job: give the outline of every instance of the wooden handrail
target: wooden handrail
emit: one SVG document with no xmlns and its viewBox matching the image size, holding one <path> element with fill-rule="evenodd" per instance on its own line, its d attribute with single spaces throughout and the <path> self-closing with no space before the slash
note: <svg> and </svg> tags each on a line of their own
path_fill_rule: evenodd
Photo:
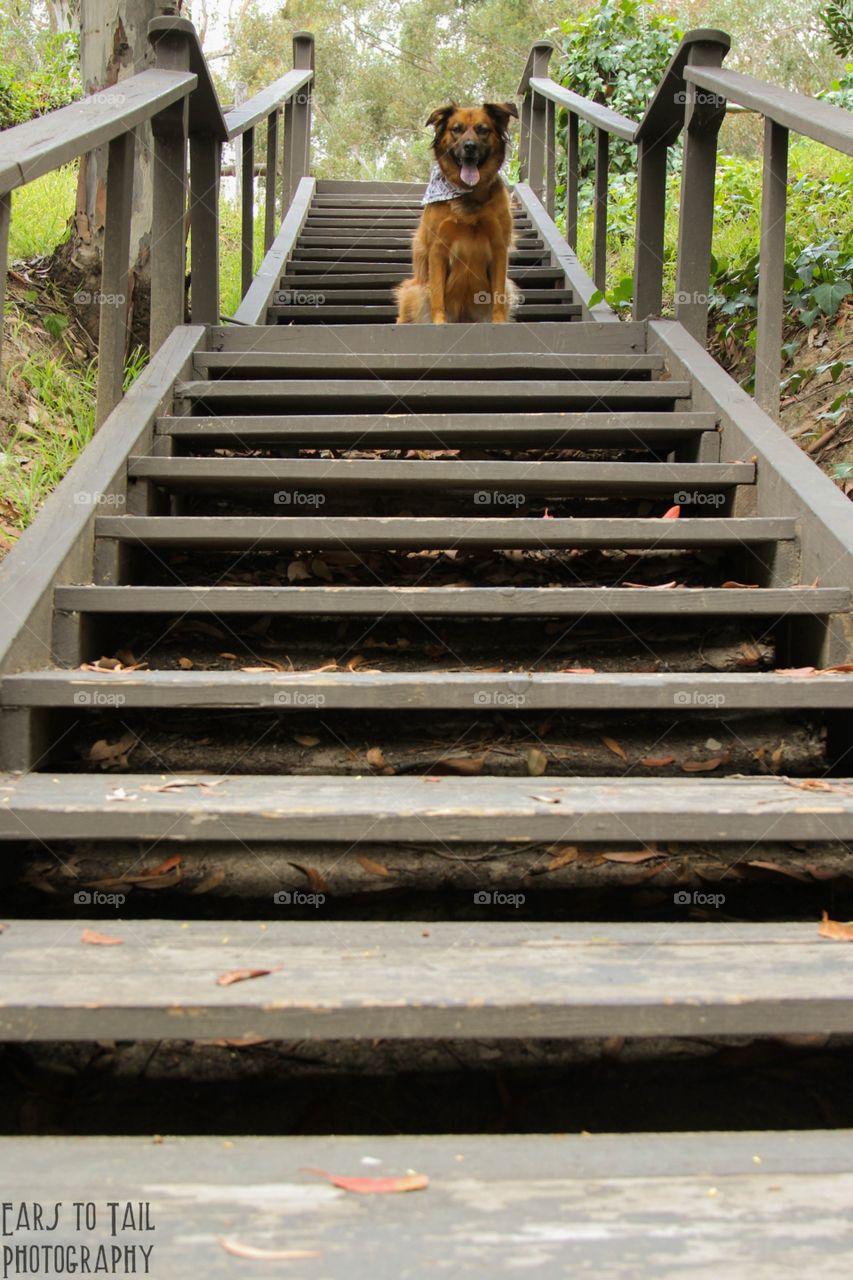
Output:
<svg viewBox="0 0 853 1280">
<path fill-rule="evenodd" d="M 786 128 L 849 155 L 853 155 L 853 113 L 829 103 L 767 83 L 749 75 L 733 71 L 690 66 L 684 72 L 686 80 L 740 106 L 757 112 Z"/>
<path fill-rule="evenodd" d="M 147 32 L 155 54 L 155 68 L 139 72 L 102 91 L 0 134 L 0 314 L 4 303 L 12 191 L 99 147 L 108 146 L 104 247 L 100 290 L 99 353 L 96 423 L 99 427 L 121 398 L 127 342 L 129 296 L 128 279 L 137 127 L 150 122 L 154 153 L 150 347 L 153 354 L 185 316 L 186 216 L 188 209 L 192 249 L 191 310 L 193 322 L 219 323 L 219 200 L 222 146 L 240 137 L 243 168 L 243 293 L 252 276 L 254 213 L 254 129 L 267 120 L 265 247 L 271 245 L 276 229 L 277 179 L 281 172 L 281 217 L 285 214 L 301 178 L 307 175 L 310 155 L 311 93 L 305 89 L 313 80 L 313 36 L 303 32 L 294 36 L 294 68 L 237 109 L 224 113 L 195 29 L 187 19 L 165 16 L 151 21 Z M 284 140 L 279 151 L 281 109 L 285 114 Z"/>
<path fill-rule="evenodd" d="M 605 106 L 575 93 L 549 79 L 538 77 L 531 77 L 529 81 L 530 88 L 536 93 L 573 113 L 586 122 L 619 138 L 629 142 L 633 141 L 637 126 L 635 122 Z"/>
</svg>

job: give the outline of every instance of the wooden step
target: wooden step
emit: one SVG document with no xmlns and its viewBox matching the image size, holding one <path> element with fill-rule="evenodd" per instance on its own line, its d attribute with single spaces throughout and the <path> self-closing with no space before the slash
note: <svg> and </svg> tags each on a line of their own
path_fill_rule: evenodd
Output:
<svg viewBox="0 0 853 1280">
<path fill-rule="evenodd" d="M 627 412 L 617 413 L 506 413 L 497 418 L 492 414 L 336 415 L 332 416 L 274 415 L 240 416 L 168 416 L 157 419 L 157 433 L 190 443 L 209 441 L 330 445 L 370 448 L 381 445 L 435 448 L 479 444 L 498 449 L 514 445 L 572 448 L 586 446 L 601 448 L 661 446 L 667 448 L 716 431 L 716 419 L 711 412 Z"/>
<path fill-rule="evenodd" d="M 332 380 L 323 383 L 312 379 L 265 379 L 191 380 L 175 384 L 175 396 L 215 406 L 219 403 L 279 401 L 289 409 L 306 404 L 315 411 L 318 405 L 342 405 L 350 412 L 357 404 L 362 407 L 392 405 L 404 410 L 411 405 L 432 405 L 444 411 L 451 406 L 460 411 L 485 404 L 530 409 L 539 407 L 564 408 L 587 406 L 603 411 L 611 404 L 627 408 L 657 408 L 690 399 L 692 387 L 688 381 L 576 380 L 535 380 L 487 381 L 466 379 L 454 383 L 433 379 Z"/>
<path fill-rule="evenodd" d="M 270 306 L 267 313 L 270 323 L 300 322 L 304 323 L 325 323 L 327 319 L 339 323 L 375 323 L 379 321 L 395 322 L 398 314 L 396 305 L 367 304 L 348 306 L 344 304 L 320 304 L 308 306 L 296 305 Z M 548 304 L 531 302 L 519 304 L 516 314 L 522 320 L 555 321 L 567 320 L 582 316 L 582 308 L 579 304 L 569 303 Z"/>
<path fill-rule="evenodd" d="M 359 271 L 357 263 L 342 272 L 320 266 L 316 275 L 304 270 L 305 264 L 299 264 L 296 270 L 283 276 L 280 281 L 281 288 L 319 288 L 330 286 L 340 288 L 351 286 L 368 287 L 372 285 L 395 285 L 408 278 L 411 273 L 395 267 L 380 267 L 375 270 Z M 562 269 L 547 267 L 524 267 L 513 270 L 513 281 L 526 291 L 530 285 L 563 284 L 566 278 Z"/>
<path fill-rule="evenodd" d="M 319 707 L 323 709 L 489 711 L 589 710 L 664 711 L 679 715 L 713 714 L 728 715 L 743 711 L 848 710 L 853 708 L 853 677 L 842 673 L 803 677 L 772 673 L 610 673 L 588 674 L 523 672 L 491 673 L 478 671 L 454 672 L 252 672 L 160 670 L 125 672 L 49 670 L 6 675 L 0 685 L 3 706 L 102 708 L 118 705 L 123 709 L 162 707 L 278 709 L 282 710 Z"/>
<path fill-rule="evenodd" d="M 322 586 L 303 587 L 63 586 L 55 587 L 55 607 L 61 612 L 92 614 L 128 613 L 205 615 L 270 614 L 319 617 L 324 616 L 483 617 L 523 616 L 538 617 L 732 616 L 777 619 L 796 616 L 823 617 L 850 610 L 850 591 L 846 588 L 785 587 L 748 590 L 720 588 L 659 588 L 557 587 L 535 588 L 503 587 L 358 587 Z"/>
<path fill-rule="evenodd" d="M 313 246 L 301 247 L 297 244 L 292 251 L 292 260 L 347 261 L 356 260 L 364 262 L 411 262 L 411 245 L 398 248 L 381 249 L 361 248 L 353 245 L 327 248 Z M 521 249 L 512 249 L 509 256 L 510 265 L 521 263 L 540 263 L 544 257 L 550 258 L 550 251 L 543 249 Z"/>
<path fill-rule="evenodd" d="M 517 508 L 525 504 L 529 494 L 661 495 L 675 503 L 681 490 L 717 494 L 755 481 L 755 469 L 752 463 L 702 463 L 498 461 L 227 458 L 131 456 L 127 474 L 134 479 L 146 479 L 173 489 L 245 487 L 264 490 L 303 485 L 321 490 L 365 488 L 472 491 L 472 518 L 489 516 L 488 506 L 501 499 L 480 486 L 492 486 L 505 498 L 508 489 Z M 661 545 L 703 545 L 719 540 L 771 541 L 794 538 L 795 522 L 787 518 L 726 518 L 688 515 L 677 520 L 603 518 L 592 520 L 579 518 L 524 521 L 528 539 L 580 546 L 599 530 L 605 539 L 637 537 Z M 472 520 L 445 520 L 372 522 L 369 517 L 361 524 L 351 522 L 339 526 L 346 533 L 387 532 L 389 536 L 431 536 L 463 538 Z M 491 534 L 499 538 L 520 536 L 522 523 L 517 517 L 496 522 L 477 520 L 478 540 Z M 291 499 L 283 493 L 277 501 L 285 506 Z"/>
<path fill-rule="evenodd" d="M 411 249 L 412 235 L 405 232 L 397 234 L 392 231 L 374 230 L 360 228 L 342 232 L 321 230 L 317 231 L 303 230 L 297 241 L 297 248 L 321 247 L 326 248 L 350 247 L 354 248 L 363 247 L 386 249 Z M 517 232 L 514 241 L 515 247 L 523 249 L 543 249 L 543 241 L 536 233 L 532 232 Z"/>
<path fill-rule="evenodd" d="M 565 1036 L 850 1034 L 853 1030 L 853 948 L 819 938 L 816 921 L 791 924 L 686 923 L 634 924 L 504 922 L 500 920 L 420 923 L 303 920 L 279 906 L 287 918 L 264 921 L 98 920 L 15 920 L 0 937 L 0 1036 L 6 1040 L 194 1039 L 260 1037 L 284 1040 L 393 1037 L 399 1038 Z M 199 821 L 193 835 L 210 827 L 211 809 L 229 810 L 219 794 L 201 809 L 189 791 L 170 797 L 172 819 L 183 832 L 190 811 Z M 113 827 L 136 837 L 129 816 L 148 827 L 139 799 L 98 807 L 101 838 Z M 123 938 L 123 946 L 83 946 L 79 938 L 85 927 Z M 259 979 L 218 986 L 217 977 L 247 967 L 273 970 Z M 255 805 L 276 804 L 275 790 L 264 792 L 253 782 Z M 82 788 L 77 809 L 67 812 L 68 828 L 82 827 Z M 431 837 L 433 817 L 426 813 L 420 839 Z M 291 824 L 291 815 L 281 811 L 277 825 Z"/>
<path fill-rule="evenodd" d="M 359 289 L 337 287 L 337 282 L 332 280 L 316 290 L 310 291 L 298 285 L 284 288 L 273 293 L 271 303 L 275 308 L 290 305 L 327 307 L 339 304 L 347 304 L 355 306 L 371 306 L 390 302 L 393 296 L 391 286 Z M 548 303 L 572 304 L 574 300 L 574 290 L 547 288 L 538 289 L 525 287 L 518 303 L 518 314 L 526 315 L 529 305 Z"/>
<path fill-rule="evenodd" d="M 313 374 L 324 378 L 347 377 L 366 379 L 387 375 L 395 378 L 425 373 L 431 378 L 461 379 L 469 375 L 482 377 L 485 371 L 482 356 L 477 353 L 433 353 L 377 352 L 367 359 L 361 353 L 271 353 L 247 351 L 243 352 L 199 352 L 193 364 L 201 377 L 265 376 L 294 374 L 302 379 Z M 524 353 L 502 355 L 499 366 L 487 370 L 494 380 L 539 378 L 544 374 L 567 379 L 601 378 L 612 379 L 619 375 L 633 379 L 663 370 L 663 360 L 655 355 L 622 353 L 602 354 L 544 352 L 540 354 Z"/>
<path fill-rule="evenodd" d="M 70 1205 L 79 1195 L 79 1170 L 86 1169 L 86 1198 L 99 1206 L 121 1200 L 148 1205 L 156 1235 L 128 1234 L 121 1242 L 150 1248 L 151 1275 L 193 1280 L 202 1272 L 216 1280 L 242 1272 L 335 1280 L 429 1280 L 442 1272 L 456 1280 L 507 1280 L 531 1269 L 549 1277 L 583 1275 L 592 1264 L 599 1280 L 634 1280 L 640 1272 L 657 1280 L 680 1280 L 708 1272 L 708 1259 L 726 1280 L 766 1280 L 785 1275 L 806 1277 L 819 1257 L 828 1274 L 843 1274 L 853 1243 L 849 1206 L 853 1188 L 853 1134 L 849 1131 L 744 1132 L 323 1137 L 251 1137 L 235 1133 L 232 1118 L 223 1114 L 219 1136 L 185 1137 L 12 1137 L 0 1139 L 0 1163 L 11 1172 L 7 1200 Z M 429 1176 L 428 1190 L 407 1195 L 357 1196 L 333 1188 L 308 1171 L 316 1167 L 338 1175 L 401 1177 L 413 1171 Z M 73 1213 L 59 1210 L 59 1227 L 48 1239 L 70 1251 L 99 1238 L 76 1232 Z M 247 1247 L 268 1251 L 272 1261 L 240 1263 L 226 1248 L 247 1252 Z M 44 1247 L 45 1233 L 21 1229 L 10 1243 Z M 296 1251 L 296 1260 L 275 1262 L 276 1251 Z M 142 1275 L 143 1254 L 130 1254 Z"/>
</svg>

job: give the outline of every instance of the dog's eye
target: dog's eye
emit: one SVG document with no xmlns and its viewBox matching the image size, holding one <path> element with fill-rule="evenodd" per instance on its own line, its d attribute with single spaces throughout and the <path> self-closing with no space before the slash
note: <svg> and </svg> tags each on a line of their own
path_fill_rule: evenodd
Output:
<svg viewBox="0 0 853 1280">
<path fill-rule="evenodd" d="M 460 135 L 464 130 L 464 126 L 460 124 L 456 124 L 452 127 L 451 132 L 455 135 Z"/>
<path fill-rule="evenodd" d="M 491 132 L 489 126 L 484 124 L 480 124 L 476 126 L 476 132 L 481 136 L 487 136 Z"/>
</svg>

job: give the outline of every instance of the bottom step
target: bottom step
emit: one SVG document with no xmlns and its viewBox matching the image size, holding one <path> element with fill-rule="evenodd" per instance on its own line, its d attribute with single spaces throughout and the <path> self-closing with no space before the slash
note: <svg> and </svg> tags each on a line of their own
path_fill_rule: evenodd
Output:
<svg viewBox="0 0 853 1280">
<path fill-rule="evenodd" d="M 38 1250 L 39 1259 L 77 1258 L 80 1249 L 120 1249 L 112 1274 L 144 1274 L 176 1280 L 256 1274 L 339 1280 L 420 1280 L 440 1276 L 489 1280 L 494 1277 L 591 1275 L 601 1280 L 727 1276 L 728 1280 L 771 1280 L 820 1272 L 828 1277 L 847 1274 L 853 1245 L 853 1132 L 807 1131 L 631 1135 L 461 1136 L 374 1138 L 170 1138 L 159 1140 L 112 1138 L 14 1138 L 0 1141 L 0 1193 L 13 1206 L 42 1204 L 49 1224 L 59 1204 L 57 1231 L 20 1230 L 0 1241 L 0 1257 L 10 1250 L 9 1275 L 14 1275 L 14 1249 Z M 360 1195 L 335 1187 L 309 1169 L 356 1177 L 405 1177 L 413 1171 L 429 1178 L 427 1188 L 404 1194 Z M 95 1230 L 75 1230 L 75 1200 L 96 1216 Z M 129 1209 L 128 1229 L 111 1239 L 109 1204 L 116 1204 L 120 1223 Z M 26 1274 L 61 1274 L 55 1266 Z"/>
</svg>

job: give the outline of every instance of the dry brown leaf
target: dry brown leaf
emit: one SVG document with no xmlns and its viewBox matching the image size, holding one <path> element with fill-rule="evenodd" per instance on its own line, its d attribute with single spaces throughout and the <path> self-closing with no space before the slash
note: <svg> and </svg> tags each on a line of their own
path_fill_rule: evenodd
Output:
<svg viewBox="0 0 853 1280">
<path fill-rule="evenodd" d="M 566 667 L 559 670 L 562 673 L 584 675 L 588 675 L 595 674 L 595 669 L 591 667 Z"/>
<path fill-rule="evenodd" d="M 220 1238 L 219 1243 L 224 1250 L 231 1255 L 251 1260 L 268 1261 L 280 1261 L 303 1260 L 322 1257 L 321 1251 L 300 1249 L 281 1250 L 261 1248 L 230 1239 Z"/>
<path fill-rule="evenodd" d="M 247 968 L 230 971 L 216 977 L 216 985 L 226 986 L 248 980 L 256 979 L 279 971 L 283 966 L 279 965 L 272 968 Z"/>
<path fill-rule="evenodd" d="M 287 577 L 289 582 L 304 580 L 311 577 L 310 571 L 306 563 L 301 560 L 295 560 L 289 563 L 287 570 Z"/>
<path fill-rule="evenodd" d="M 90 749 L 87 758 L 90 763 L 98 763 L 105 769 L 115 765 L 126 768 L 128 762 L 127 757 L 130 751 L 135 745 L 137 740 L 134 733 L 127 731 L 116 743 L 109 743 L 104 739 L 96 741 Z"/>
<path fill-rule="evenodd" d="M 295 734 L 293 737 L 295 742 L 307 748 L 315 747 L 321 742 L 320 738 L 314 735 L 304 734 Z"/>
<path fill-rule="evenodd" d="M 621 585 L 626 588 L 656 590 L 677 588 L 678 584 L 677 580 L 673 580 L 660 584 L 654 584 L 640 583 L 629 581 L 624 581 Z"/>
<path fill-rule="evenodd" d="M 305 876 L 314 891 L 320 893 L 328 893 L 328 886 L 324 878 L 320 872 L 311 866 L 307 866 L 291 862 L 291 866 Z"/>
<path fill-rule="evenodd" d="M 817 669 L 809 666 L 797 668 L 775 669 L 773 674 L 791 677 L 810 677 L 818 674 Z"/>
<path fill-rule="evenodd" d="M 796 880 L 807 883 L 810 881 L 811 877 L 807 874 L 797 869 L 789 867 L 770 861 L 760 860 L 750 860 L 747 865 L 765 870 L 771 871 Z"/>
<path fill-rule="evenodd" d="M 476 758 L 466 757 L 456 757 L 454 758 L 444 758 L 439 763 L 444 767 L 452 772 L 464 775 L 472 775 L 479 774 L 482 770 L 485 764 L 485 757 Z"/>
<path fill-rule="evenodd" d="M 385 866 L 373 860 L 365 855 L 359 854 L 357 860 L 364 870 L 373 875 L 383 877 L 390 877 L 393 873 Z"/>
<path fill-rule="evenodd" d="M 347 670 L 354 671 L 366 664 L 366 658 L 361 654 L 357 654 L 347 662 Z"/>
<path fill-rule="evenodd" d="M 235 661 L 238 660 L 238 656 L 234 653 L 230 652 L 221 652 L 218 656 L 223 659 Z"/>
<path fill-rule="evenodd" d="M 367 760 L 368 764 L 375 768 L 385 768 L 387 762 L 381 747 L 373 747 L 367 750 Z"/>
<path fill-rule="evenodd" d="M 829 783 L 822 779 L 803 779 L 799 780 L 789 779 L 782 779 L 785 785 L 804 790 L 812 790 L 828 792 L 834 792 L 835 788 Z"/>
<path fill-rule="evenodd" d="M 632 864 L 641 863 L 650 859 L 662 856 L 660 852 L 655 850 L 644 850 L 640 851 L 632 851 L 605 853 L 601 855 L 605 861 L 626 864 Z"/>
<path fill-rule="evenodd" d="M 853 923 L 838 922 L 830 919 L 825 910 L 822 915 L 822 920 L 818 930 L 819 936 L 838 941 L 853 941 Z"/>
<path fill-rule="evenodd" d="M 219 867 L 213 869 L 199 881 L 199 883 L 189 890 L 189 894 L 196 895 L 205 893 L 218 887 L 225 881 L 226 875 L 224 868 Z"/>
<path fill-rule="evenodd" d="M 675 756 L 668 756 L 655 758 L 651 757 L 641 758 L 638 763 L 642 766 L 651 768 L 654 767 L 662 767 L 675 763 Z"/>
<path fill-rule="evenodd" d="M 547 865 L 547 870 L 550 871 L 556 870 L 571 863 L 577 859 L 579 850 L 576 846 L 566 846 L 549 861 Z"/>
<path fill-rule="evenodd" d="M 112 946 L 117 945 L 123 945 L 124 939 L 104 934 L 98 932 L 87 928 L 83 930 L 80 940 L 83 944 Z"/>
<path fill-rule="evenodd" d="M 732 580 L 728 580 L 722 583 L 722 589 L 757 589 L 759 584 L 748 584 L 742 583 Z"/>
<path fill-rule="evenodd" d="M 687 761 L 680 766 L 683 772 L 693 773 L 713 771 L 726 762 L 729 756 L 719 756 L 708 760 L 702 761 Z"/>
<path fill-rule="evenodd" d="M 615 739 L 608 737 L 603 737 L 602 741 L 604 745 L 609 751 L 623 760 L 627 761 L 627 756 L 621 745 Z"/>
<path fill-rule="evenodd" d="M 529 749 L 526 755 L 526 763 L 527 771 L 529 776 L 538 777 L 545 774 L 548 764 L 548 759 L 544 752 L 539 749 L 534 747 Z"/>
<path fill-rule="evenodd" d="M 188 657 L 178 657 L 178 663 L 179 667 L 184 670 L 189 670 L 193 668 L 194 664 L 192 660 Z"/>
</svg>

